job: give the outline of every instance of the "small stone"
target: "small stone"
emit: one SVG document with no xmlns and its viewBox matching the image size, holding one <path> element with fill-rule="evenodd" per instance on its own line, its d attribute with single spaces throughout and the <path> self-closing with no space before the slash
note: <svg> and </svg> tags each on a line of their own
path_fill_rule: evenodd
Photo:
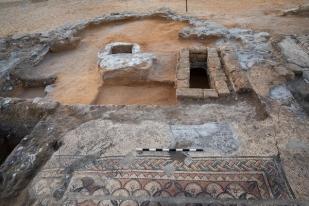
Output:
<svg viewBox="0 0 309 206">
<path fill-rule="evenodd" d="M 293 96 L 289 89 L 284 85 L 274 86 L 270 91 L 270 97 L 275 100 L 279 101 L 285 104 L 289 104 L 293 98 Z"/>
</svg>

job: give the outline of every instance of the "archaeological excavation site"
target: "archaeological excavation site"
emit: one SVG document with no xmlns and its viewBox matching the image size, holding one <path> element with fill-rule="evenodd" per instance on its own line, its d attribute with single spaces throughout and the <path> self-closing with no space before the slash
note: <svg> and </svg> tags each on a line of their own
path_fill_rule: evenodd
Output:
<svg viewBox="0 0 309 206">
<path fill-rule="evenodd" d="M 0 0 L 0 206 L 57 206 L 139 206 L 194 205 L 202 206 L 309 205 L 309 0 L 92 0 Z"/>
</svg>

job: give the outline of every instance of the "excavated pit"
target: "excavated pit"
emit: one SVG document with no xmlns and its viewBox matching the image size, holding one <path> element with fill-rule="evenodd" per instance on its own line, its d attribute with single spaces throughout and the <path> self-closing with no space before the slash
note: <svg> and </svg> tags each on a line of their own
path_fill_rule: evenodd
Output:
<svg viewBox="0 0 309 206">
<path fill-rule="evenodd" d="M 48 53 L 42 62 L 32 69 L 31 74 L 36 75 L 48 76 L 53 75 L 57 76 L 57 80 L 54 88 L 52 92 L 47 97 L 64 104 L 114 104 L 127 105 L 131 104 L 146 105 L 176 105 L 175 73 L 177 62 L 177 54 L 180 49 L 192 46 L 199 47 L 211 43 L 205 40 L 183 40 L 178 37 L 179 31 L 188 23 L 170 21 L 159 19 L 143 19 L 145 20 L 122 21 L 101 26 L 91 27 L 80 34 L 82 40 L 76 49 L 53 53 Z M 118 84 L 116 80 L 111 86 L 104 83 L 97 65 L 97 54 L 103 47 L 112 42 L 123 42 L 136 43 L 140 45 L 143 52 L 152 53 L 157 57 L 157 61 L 153 68 L 150 72 L 147 81 L 128 84 Z M 112 54 L 132 53 L 132 46 L 121 46 L 112 48 Z M 31 91 L 30 97 L 38 96 L 43 97 L 41 90 L 36 95 L 32 95 L 35 91 Z M 23 94 L 16 94 L 17 98 Z"/>
</svg>

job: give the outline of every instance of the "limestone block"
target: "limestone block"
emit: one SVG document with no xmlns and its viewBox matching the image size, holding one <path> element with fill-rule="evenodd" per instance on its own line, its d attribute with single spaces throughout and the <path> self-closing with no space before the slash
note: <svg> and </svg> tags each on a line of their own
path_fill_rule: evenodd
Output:
<svg viewBox="0 0 309 206">
<path fill-rule="evenodd" d="M 204 93 L 203 89 L 189 88 L 177 88 L 176 93 L 177 98 L 188 98 L 199 99 L 203 99 L 204 95 Z"/>
<path fill-rule="evenodd" d="M 182 59 L 189 59 L 189 49 L 185 48 L 183 49 L 181 49 L 179 53 L 179 58 Z"/>
<path fill-rule="evenodd" d="M 177 88 L 189 88 L 189 79 L 185 79 L 187 80 L 177 80 Z"/>
<path fill-rule="evenodd" d="M 204 98 L 204 99 L 211 98 L 218 98 L 218 94 L 216 90 L 214 89 L 205 89 L 203 90 Z"/>
<path fill-rule="evenodd" d="M 216 91 L 217 91 L 219 96 L 226 96 L 230 94 L 230 92 L 227 85 L 225 81 L 221 80 L 220 81 L 216 81 L 215 84 Z"/>
<path fill-rule="evenodd" d="M 189 79 L 190 71 L 189 53 L 189 50 L 187 49 L 181 49 L 179 53 L 179 57 L 177 67 L 176 78 L 179 80 L 185 80 Z"/>
<path fill-rule="evenodd" d="M 99 67 L 102 71 L 104 84 L 108 84 L 113 85 L 113 84 L 122 85 L 126 84 L 135 83 L 141 81 L 146 81 L 148 77 L 149 71 L 152 67 L 156 60 L 156 58 L 153 54 L 149 53 L 144 53 L 140 52 L 140 47 L 136 44 L 126 43 L 120 42 L 116 42 L 107 45 L 103 50 L 99 52 L 98 56 L 99 62 Z"/>
<path fill-rule="evenodd" d="M 208 69 L 210 70 L 219 69 L 221 67 L 221 63 L 216 49 L 214 48 L 208 48 L 207 63 Z"/>
<path fill-rule="evenodd" d="M 178 80 L 182 80 L 189 79 L 190 71 L 190 67 L 189 62 L 181 61 L 178 63 L 176 76 Z"/>
</svg>

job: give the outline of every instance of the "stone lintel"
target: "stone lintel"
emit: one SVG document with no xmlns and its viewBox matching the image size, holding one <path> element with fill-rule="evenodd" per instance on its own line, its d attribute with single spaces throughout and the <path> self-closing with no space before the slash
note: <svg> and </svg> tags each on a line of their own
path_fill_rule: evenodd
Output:
<svg viewBox="0 0 309 206">
<path fill-rule="evenodd" d="M 187 98 L 192 99 L 203 99 L 214 98 L 218 98 L 218 94 L 216 90 L 214 89 L 208 89 L 190 88 L 177 88 L 176 93 L 177 98 L 183 99 Z"/>
<path fill-rule="evenodd" d="M 204 94 L 203 89 L 193 88 L 177 88 L 176 93 L 177 98 L 187 98 L 198 99 L 202 99 L 204 98 Z"/>
</svg>

